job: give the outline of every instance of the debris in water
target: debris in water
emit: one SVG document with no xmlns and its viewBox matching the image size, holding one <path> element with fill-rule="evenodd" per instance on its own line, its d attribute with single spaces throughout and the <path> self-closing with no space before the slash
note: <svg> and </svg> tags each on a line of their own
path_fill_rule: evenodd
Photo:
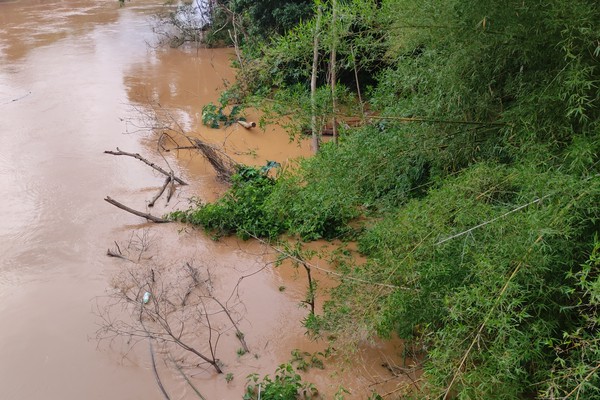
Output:
<svg viewBox="0 0 600 400">
<path fill-rule="evenodd" d="M 146 291 L 143 296 L 142 300 L 143 304 L 147 304 L 149 302 L 151 295 L 151 293 Z"/>
</svg>

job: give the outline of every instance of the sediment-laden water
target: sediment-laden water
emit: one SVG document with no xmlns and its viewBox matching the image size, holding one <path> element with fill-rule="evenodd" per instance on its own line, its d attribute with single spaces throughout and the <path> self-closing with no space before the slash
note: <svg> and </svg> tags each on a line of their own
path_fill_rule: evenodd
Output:
<svg viewBox="0 0 600 400">
<path fill-rule="evenodd" d="M 322 349 L 323 345 L 311 343 L 304 337 L 301 322 L 307 311 L 298 307 L 305 286 L 292 270 L 279 271 L 266 264 L 273 258 L 261 244 L 230 239 L 214 242 L 204 234 L 174 225 L 151 225 L 102 201 L 108 195 L 133 207 L 158 214 L 187 206 L 189 196 L 211 201 L 224 189 L 207 162 L 192 152 L 159 153 L 157 144 L 156 115 L 172 117 L 179 127 L 220 145 L 240 162 L 260 164 L 269 159 L 281 162 L 308 153 L 308 144 L 291 144 L 280 128 L 247 131 L 239 126 L 216 132 L 198 124 L 201 106 L 218 98 L 220 92 L 234 77 L 229 65 L 232 52 L 227 49 L 172 49 L 156 44 L 150 17 L 162 7 L 155 2 L 135 0 L 120 9 L 118 1 L 84 0 L 61 1 L 21 0 L 0 2 L 0 246 L 0 398 L 13 400 L 162 399 L 152 372 L 148 350 L 144 339 L 131 349 L 126 340 L 96 340 L 96 333 L 102 322 L 100 316 L 114 280 L 129 263 L 105 255 L 115 242 L 125 245 L 142 237 L 148 244 L 146 263 L 173 269 L 188 262 L 210 269 L 217 292 L 224 296 L 232 291 L 241 276 L 253 274 L 239 285 L 240 308 L 237 315 L 252 352 L 240 358 L 234 333 L 226 331 L 218 351 L 227 371 L 234 375 L 231 384 L 202 366 L 188 370 L 193 381 L 208 399 L 241 399 L 247 373 L 272 373 L 277 365 L 288 360 L 291 348 Z M 171 167 L 191 185 L 180 187 L 168 206 L 162 198 L 153 211 L 146 206 L 165 179 L 137 160 L 102 153 L 117 148 L 146 155 L 151 160 Z M 346 373 L 345 386 L 355 390 L 350 397 L 361 398 L 373 381 L 383 380 L 378 346 L 359 352 L 361 368 Z M 158 369 L 173 399 L 198 398 L 173 367 L 159 356 Z M 340 380 L 324 370 L 311 377 L 333 394 Z"/>
</svg>

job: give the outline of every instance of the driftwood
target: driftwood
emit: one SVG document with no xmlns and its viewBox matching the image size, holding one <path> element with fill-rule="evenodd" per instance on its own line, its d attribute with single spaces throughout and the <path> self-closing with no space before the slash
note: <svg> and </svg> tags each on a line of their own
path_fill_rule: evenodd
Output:
<svg viewBox="0 0 600 400">
<path fill-rule="evenodd" d="M 132 157 L 137 159 L 145 163 L 157 171 L 165 175 L 166 176 L 170 176 L 170 172 L 166 171 L 159 166 L 151 162 L 144 158 L 138 153 L 132 153 L 121 151 L 118 147 L 116 151 L 104 151 L 104 153 L 114 155 L 122 155 Z M 186 185 L 188 184 L 178 177 L 174 177 L 175 181 L 182 185 Z"/>
<path fill-rule="evenodd" d="M 256 127 L 256 123 L 254 122 L 250 122 L 239 120 L 236 122 L 245 128 L 248 129 L 250 129 Z"/>
<path fill-rule="evenodd" d="M 145 213 L 132 209 L 113 199 L 107 196 L 104 200 L 109 203 L 123 210 L 133 214 L 147 219 L 153 222 L 158 223 L 166 223 L 171 221 Z"/>
</svg>

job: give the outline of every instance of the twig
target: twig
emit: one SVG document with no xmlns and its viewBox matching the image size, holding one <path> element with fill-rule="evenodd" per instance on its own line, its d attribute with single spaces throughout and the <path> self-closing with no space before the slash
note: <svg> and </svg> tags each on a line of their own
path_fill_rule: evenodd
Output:
<svg viewBox="0 0 600 400">
<path fill-rule="evenodd" d="M 168 149 L 164 149 L 164 151 L 168 152 L 174 150 L 197 150 L 199 149 L 195 146 L 178 146 Z"/>
<path fill-rule="evenodd" d="M 149 350 L 150 353 L 153 372 L 158 385 L 162 393 L 166 400 L 170 400 L 170 398 L 164 387 L 160 378 L 157 370 L 151 338 L 151 336 L 148 336 Z"/>
<path fill-rule="evenodd" d="M 415 291 L 415 289 L 407 287 L 390 284 L 371 282 L 361 279 L 344 275 L 340 273 L 323 268 L 300 259 L 277 247 L 256 236 L 245 230 L 244 232 L 258 241 L 263 244 L 271 248 L 280 254 L 290 259 L 299 263 L 305 263 L 311 268 L 313 268 L 329 275 L 337 276 L 341 280 L 349 280 L 365 284 L 387 288 L 394 289 L 399 289 L 406 290 Z"/>
<path fill-rule="evenodd" d="M 567 399 L 569 397 L 574 393 L 579 390 L 584 383 L 600 368 L 600 363 L 594 368 L 593 368 L 587 376 L 570 392 L 565 396 L 564 395 L 563 399 Z"/>
<path fill-rule="evenodd" d="M 191 382 L 188 377 L 183 371 L 181 367 L 177 363 L 175 360 L 171 359 L 171 360 L 178 371 L 184 379 L 196 394 L 200 399 L 205 400 L 207 400 Z"/>
<path fill-rule="evenodd" d="M 167 223 L 171 221 L 151 215 L 152 214 L 145 213 L 132 209 L 113 199 L 107 196 L 104 200 L 109 203 L 123 210 L 133 214 L 147 219 L 153 222 L 158 223 Z"/>
<path fill-rule="evenodd" d="M 166 400 L 170 400 L 170 398 L 164 387 L 160 378 L 157 370 L 152 343 L 152 335 L 148 331 L 143 322 L 142 315 L 141 309 L 139 319 L 141 325 L 146 334 L 148 339 L 149 349 L 151 360 L 153 372 L 157 383 L 163 395 Z"/>
<path fill-rule="evenodd" d="M 134 263 L 136 262 L 126 257 L 121 254 L 116 253 L 109 249 L 107 251 L 107 256 L 112 257 L 118 258 Z"/>
<path fill-rule="evenodd" d="M 132 153 L 121 151 L 118 147 L 116 151 L 104 151 L 105 154 L 118 155 L 116 156 L 122 155 L 132 157 L 137 159 L 145 163 L 157 171 L 167 176 L 170 176 L 170 173 L 166 171 L 162 168 L 154 163 L 151 162 L 144 158 L 138 153 Z M 177 177 L 173 177 L 177 182 L 182 185 L 187 185 L 187 183 Z"/>
<path fill-rule="evenodd" d="M 212 298 L 222 309 L 230 321 L 233 325 L 236 331 L 236 336 L 240 342 L 243 348 L 246 353 L 249 353 L 249 349 L 245 340 L 244 334 L 240 330 L 237 323 L 234 321 L 229 311 L 216 297 L 212 296 Z"/>
<path fill-rule="evenodd" d="M 501 215 L 490 220 L 484 222 L 466 230 L 437 242 L 435 245 L 439 245 L 445 242 L 461 236 L 481 227 L 482 227 L 496 221 L 522 209 L 539 202 L 549 197 L 553 196 L 566 190 L 572 190 L 572 187 L 563 187 L 563 188 L 547 194 L 530 202 L 517 207 Z M 600 177 L 600 174 L 595 174 L 587 177 L 578 183 L 583 183 L 595 178 Z"/>
<path fill-rule="evenodd" d="M 410 382 L 409 384 L 401 385 L 394 389 L 380 396 L 383 398 L 391 395 L 400 391 L 401 390 L 406 389 L 411 386 Z M 420 378 L 416 380 L 411 383 L 415 384 L 419 382 L 423 380 Z"/>
<path fill-rule="evenodd" d="M 31 95 L 32 92 L 30 91 L 24 95 L 21 96 L 5 102 L 1 103 L 0 104 L 0 105 L 4 105 L 19 101 L 28 96 Z"/>
</svg>

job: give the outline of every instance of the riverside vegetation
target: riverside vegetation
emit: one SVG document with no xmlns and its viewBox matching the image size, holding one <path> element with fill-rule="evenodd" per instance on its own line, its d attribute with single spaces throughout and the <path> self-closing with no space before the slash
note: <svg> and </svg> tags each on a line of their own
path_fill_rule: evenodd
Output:
<svg viewBox="0 0 600 400">
<path fill-rule="evenodd" d="M 424 376 L 419 390 L 397 395 L 418 398 L 505 399 L 529 398 L 600 399 L 600 317 L 600 241 L 598 237 L 600 210 L 600 10 L 596 0 L 571 0 L 490 2 L 481 0 L 338 0 L 325 1 L 222 0 L 209 38 L 233 41 L 237 48 L 238 82 L 227 95 L 263 109 L 267 118 L 286 120 L 292 137 L 310 129 L 316 137 L 316 155 L 274 175 L 258 168 L 241 166 L 229 191 L 219 200 L 170 215 L 217 233 L 277 239 L 282 233 L 305 240 L 328 239 L 356 240 L 367 261 L 360 265 L 343 258 L 334 263 L 342 277 L 331 293 L 322 314 L 310 319 L 310 332 L 350 343 L 367 338 L 398 336 L 421 348 Z M 334 139 L 323 144 L 318 134 L 332 120 Z M 354 127 L 343 124 L 351 119 L 360 121 Z"/>
</svg>

